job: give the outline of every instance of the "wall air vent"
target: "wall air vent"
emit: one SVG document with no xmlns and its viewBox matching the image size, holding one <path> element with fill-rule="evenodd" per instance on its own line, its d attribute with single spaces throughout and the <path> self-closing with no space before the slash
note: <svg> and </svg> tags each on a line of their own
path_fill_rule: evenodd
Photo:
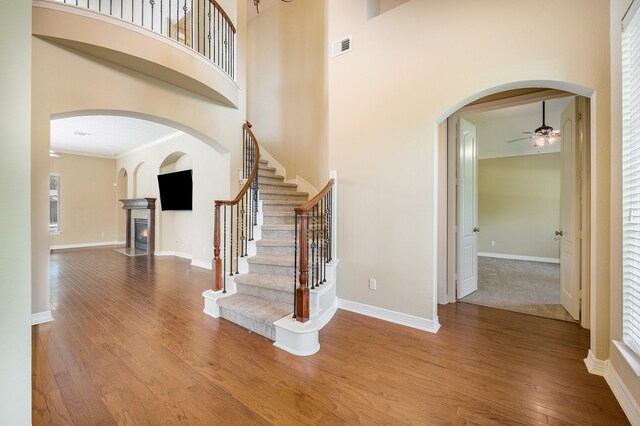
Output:
<svg viewBox="0 0 640 426">
<path fill-rule="evenodd" d="M 335 57 L 350 51 L 352 47 L 352 39 L 350 35 L 340 40 L 333 42 L 331 48 L 331 57 Z"/>
</svg>

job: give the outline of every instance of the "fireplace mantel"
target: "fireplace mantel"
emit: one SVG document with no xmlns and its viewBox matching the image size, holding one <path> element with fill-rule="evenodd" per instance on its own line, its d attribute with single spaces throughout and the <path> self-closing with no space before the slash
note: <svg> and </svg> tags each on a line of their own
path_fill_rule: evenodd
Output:
<svg viewBox="0 0 640 426">
<path fill-rule="evenodd" d="M 136 199 L 120 199 L 126 212 L 126 246 L 125 253 L 142 254 L 154 255 L 155 247 L 155 206 L 156 198 L 138 198 Z M 148 236 L 147 253 L 137 253 L 135 247 L 132 243 L 132 222 L 136 219 L 132 217 L 132 210 L 146 210 L 146 217 L 148 220 Z"/>
<path fill-rule="evenodd" d="M 119 199 L 123 204 L 123 209 L 129 210 L 130 209 L 151 209 L 155 210 L 155 204 L 156 198 L 141 198 L 137 199 Z"/>
</svg>

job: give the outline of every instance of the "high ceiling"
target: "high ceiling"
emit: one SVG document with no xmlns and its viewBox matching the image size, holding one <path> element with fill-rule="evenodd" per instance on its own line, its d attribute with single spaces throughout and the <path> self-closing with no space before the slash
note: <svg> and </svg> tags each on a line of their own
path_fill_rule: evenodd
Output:
<svg viewBox="0 0 640 426">
<path fill-rule="evenodd" d="M 140 147 L 154 142 L 163 140 L 180 132 L 173 128 L 145 120 L 119 116 L 94 115 L 55 119 L 51 121 L 51 132 L 50 136 L 51 150 L 58 152 L 66 152 L 114 158 Z"/>
</svg>

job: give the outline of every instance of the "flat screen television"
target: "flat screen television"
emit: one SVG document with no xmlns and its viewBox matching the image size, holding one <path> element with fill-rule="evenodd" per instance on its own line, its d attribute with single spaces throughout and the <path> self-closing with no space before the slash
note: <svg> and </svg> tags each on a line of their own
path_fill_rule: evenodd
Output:
<svg viewBox="0 0 640 426">
<path fill-rule="evenodd" d="M 176 172 L 162 174 L 158 175 L 158 181 L 161 205 L 163 211 L 182 210 L 192 210 L 192 195 L 193 191 L 192 170 L 185 170 Z"/>
</svg>

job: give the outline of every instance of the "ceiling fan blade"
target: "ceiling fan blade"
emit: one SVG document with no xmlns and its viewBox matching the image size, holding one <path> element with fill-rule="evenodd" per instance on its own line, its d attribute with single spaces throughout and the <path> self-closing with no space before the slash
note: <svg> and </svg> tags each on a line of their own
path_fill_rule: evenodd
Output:
<svg viewBox="0 0 640 426">
<path fill-rule="evenodd" d="M 559 137 L 561 135 L 560 130 L 555 130 L 550 133 L 550 136 Z"/>
<path fill-rule="evenodd" d="M 521 133 L 526 134 L 533 134 L 533 132 L 528 131 L 524 131 Z"/>
<path fill-rule="evenodd" d="M 530 139 L 532 138 L 530 137 L 525 137 L 521 138 L 508 141 L 506 142 L 509 143 L 510 143 L 523 140 Z"/>
</svg>

